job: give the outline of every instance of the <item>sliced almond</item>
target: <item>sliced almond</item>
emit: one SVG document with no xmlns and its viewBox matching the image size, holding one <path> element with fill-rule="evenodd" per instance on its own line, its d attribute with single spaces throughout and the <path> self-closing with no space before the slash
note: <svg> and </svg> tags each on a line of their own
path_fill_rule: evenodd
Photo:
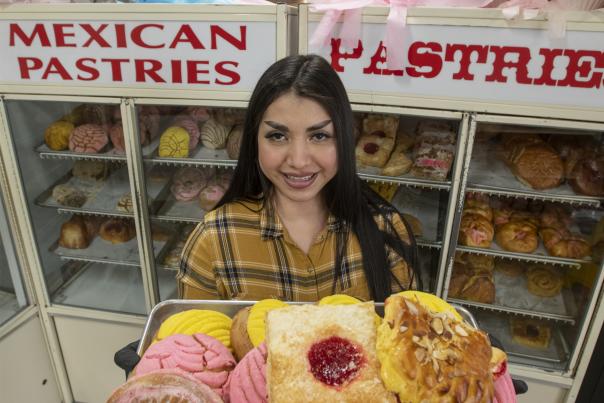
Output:
<svg viewBox="0 0 604 403">
<path fill-rule="evenodd" d="M 399 331 L 402 333 L 406 332 L 408 329 L 408 327 L 403 325 L 402 324 L 399 328 Z"/>
<path fill-rule="evenodd" d="M 416 305 L 406 299 L 404 299 L 406 305 L 409 310 L 412 314 L 417 315 L 419 314 L 419 311 Z"/>
<path fill-rule="evenodd" d="M 432 364 L 433 368 L 436 373 L 440 373 L 439 372 L 440 367 L 437 360 L 436 359 L 432 359 Z"/>
<path fill-rule="evenodd" d="M 425 350 L 421 348 L 417 348 L 415 351 L 415 357 L 419 362 L 423 362 L 427 355 Z"/>
<path fill-rule="evenodd" d="M 441 350 L 433 350 L 432 355 L 435 359 L 443 361 L 447 360 L 447 359 L 449 355 L 447 351 Z"/>
<path fill-rule="evenodd" d="M 460 325 L 458 324 L 456 325 L 455 326 L 455 332 L 459 335 L 463 337 L 467 337 L 468 335 L 467 331 Z"/>
<path fill-rule="evenodd" d="M 433 318 L 430 324 L 430 325 L 432 329 L 436 334 L 440 335 L 444 332 L 444 328 L 443 321 L 439 318 Z"/>
</svg>

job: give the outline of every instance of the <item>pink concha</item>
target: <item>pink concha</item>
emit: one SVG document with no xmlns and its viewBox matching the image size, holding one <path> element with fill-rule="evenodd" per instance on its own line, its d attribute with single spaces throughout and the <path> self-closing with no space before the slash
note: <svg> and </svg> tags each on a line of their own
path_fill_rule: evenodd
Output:
<svg viewBox="0 0 604 403">
<path fill-rule="evenodd" d="M 175 368 L 185 371 L 191 375 L 198 381 L 207 385 L 223 398 L 227 395 L 226 390 L 231 372 L 236 365 L 236 361 L 228 349 L 221 343 L 213 337 L 198 333 L 191 336 L 187 335 L 177 334 L 170 336 L 165 339 L 150 346 L 141 359 L 134 372 L 138 376 L 161 369 Z"/>
<path fill-rule="evenodd" d="M 268 395 L 266 385 L 266 368 L 267 350 L 264 342 L 257 347 L 247 353 L 237 365 L 231 374 L 229 385 L 229 398 L 231 403 L 264 403 L 268 402 Z"/>
<path fill-rule="evenodd" d="M 181 117 L 176 118 L 173 125 L 175 126 L 179 126 L 186 130 L 189 134 L 189 150 L 192 150 L 198 145 L 200 137 L 200 133 L 199 128 L 197 124 L 194 120 L 187 117 Z"/>
<path fill-rule="evenodd" d="M 125 142 L 122 124 L 120 122 L 113 125 L 109 131 L 109 136 L 113 145 L 114 149 L 117 153 L 124 154 L 125 150 Z"/>
</svg>

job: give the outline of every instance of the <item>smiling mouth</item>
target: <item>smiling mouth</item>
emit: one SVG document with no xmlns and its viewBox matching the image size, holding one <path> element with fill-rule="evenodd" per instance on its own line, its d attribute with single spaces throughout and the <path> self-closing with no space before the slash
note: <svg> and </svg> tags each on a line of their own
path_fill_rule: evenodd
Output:
<svg viewBox="0 0 604 403">
<path fill-rule="evenodd" d="M 288 180 L 295 181 L 303 182 L 308 181 L 314 178 L 317 174 L 316 173 L 314 174 L 303 176 L 297 176 L 293 175 L 285 174 L 284 175 Z"/>
</svg>

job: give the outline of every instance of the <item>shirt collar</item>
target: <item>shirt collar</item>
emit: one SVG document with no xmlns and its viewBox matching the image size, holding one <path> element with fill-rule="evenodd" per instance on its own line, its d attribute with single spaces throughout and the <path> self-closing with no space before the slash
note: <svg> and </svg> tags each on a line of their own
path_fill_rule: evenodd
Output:
<svg viewBox="0 0 604 403">
<path fill-rule="evenodd" d="M 266 202 L 260 212 L 260 225 L 261 239 L 265 240 L 273 238 L 278 238 L 283 236 L 283 225 L 280 220 L 280 219 L 271 202 Z M 345 226 L 342 220 L 340 220 L 331 213 L 330 213 L 327 220 L 327 230 L 330 232 L 339 232 L 343 230 Z"/>
</svg>

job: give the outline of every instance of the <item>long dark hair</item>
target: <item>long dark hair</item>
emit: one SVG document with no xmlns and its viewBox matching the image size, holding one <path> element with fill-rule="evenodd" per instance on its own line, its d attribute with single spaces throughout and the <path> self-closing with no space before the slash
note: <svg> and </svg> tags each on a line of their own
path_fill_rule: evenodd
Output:
<svg viewBox="0 0 604 403">
<path fill-rule="evenodd" d="M 263 198 L 264 202 L 271 193 L 272 185 L 260 169 L 258 161 L 258 133 L 262 117 L 269 106 L 279 97 L 287 92 L 292 91 L 298 96 L 312 99 L 321 105 L 331 118 L 336 135 L 338 168 L 335 176 L 324 188 L 322 192 L 326 205 L 330 212 L 353 231 L 359 240 L 363 258 L 363 265 L 371 296 L 375 301 L 383 301 L 391 292 L 392 280 L 399 282 L 390 271 L 385 246 L 389 246 L 406 261 L 414 274 L 417 269 L 415 243 L 409 226 L 405 223 L 412 244 L 404 243 L 397 234 L 389 217 L 398 212 L 394 207 L 370 189 L 356 174 L 356 164 L 354 152 L 353 115 L 345 89 L 338 75 L 324 58 L 316 55 L 297 55 L 287 57 L 276 62 L 268 68 L 259 80 L 250 99 L 245 119 L 238 162 L 230 187 L 216 207 L 235 201 Z M 334 284 L 340 276 L 347 243 L 349 231 L 343 231 L 344 235 L 337 238 Z M 386 223 L 385 231 L 380 231 L 374 218 L 376 214 L 381 215 Z M 399 285 L 401 289 L 409 289 L 411 284 Z"/>
</svg>

